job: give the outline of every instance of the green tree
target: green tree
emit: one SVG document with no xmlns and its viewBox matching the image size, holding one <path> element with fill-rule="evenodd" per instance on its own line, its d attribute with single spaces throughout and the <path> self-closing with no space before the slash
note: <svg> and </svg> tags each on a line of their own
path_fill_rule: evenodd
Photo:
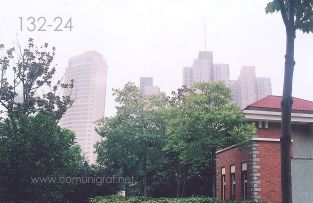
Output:
<svg viewBox="0 0 313 203">
<path fill-rule="evenodd" d="M 110 118 L 106 118 L 99 122 L 98 132 L 105 138 L 97 147 L 98 157 L 98 162 L 103 166 L 114 168 L 115 174 L 127 177 L 134 176 L 139 183 L 140 188 L 139 190 L 142 195 L 146 197 L 147 195 L 147 174 L 155 169 L 159 165 L 158 163 L 161 159 L 165 128 L 164 119 L 162 119 L 162 114 L 158 111 L 165 104 L 165 98 L 154 96 L 149 97 L 142 94 L 138 88 L 133 83 L 129 82 L 120 90 L 118 89 L 114 90 L 115 100 L 119 105 L 117 108 L 117 114 Z M 126 193 L 128 196 L 129 192 L 128 184 L 125 184 Z"/>
<path fill-rule="evenodd" d="M 55 48 L 52 48 L 52 52 L 47 51 L 48 43 L 39 48 L 34 45 L 33 39 L 29 39 L 27 46 L 23 48 L 18 44 L 16 48 L 10 48 L 5 53 L 3 45 L 0 45 L 3 54 L 0 58 L 0 103 L 2 107 L 0 123 L 0 177 L 2 177 L 2 182 L 0 186 L 0 193 L 1 199 L 10 202 L 47 202 L 51 201 L 56 202 L 64 202 L 63 197 L 63 192 L 70 188 L 56 183 L 35 184 L 32 178 L 52 176 L 50 177 L 65 176 L 69 174 L 74 174 L 77 168 L 81 167 L 82 159 L 79 148 L 74 142 L 74 134 L 67 130 L 60 128 L 57 123 L 72 102 L 69 97 L 62 97 L 57 95 L 62 88 L 71 88 L 74 84 L 62 84 L 60 80 L 53 84 L 52 79 L 56 69 L 51 64 L 55 54 Z"/>
<path fill-rule="evenodd" d="M 245 141 L 251 137 L 255 130 L 253 125 L 247 124 L 242 113 L 239 108 L 234 106 L 231 101 L 231 91 L 222 83 L 215 83 L 211 84 L 205 83 L 199 83 L 194 85 L 192 89 L 186 94 L 174 111 L 174 115 L 169 122 L 168 133 L 169 140 L 167 143 L 167 149 L 174 151 L 179 153 L 179 158 L 184 164 L 192 166 L 193 169 L 197 169 L 193 172 L 196 176 L 200 168 L 206 168 L 210 169 L 211 194 L 215 195 L 215 176 L 216 167 L 215 165 L 216 159 L 215 155 L 217 150 L 231 145 Z"/>
<path fill-rule="evenodd" d="M 62 84 L 60 80 L 53 84 L 52 82 L 52 78 L 56 70 L 54 66 L 51 64 L 55 55 L 55 48 L 52 46 L 52 52 L 48 51 L 48 44 L 46 43 L 39 48 L 34 45 L 33 39 L 29 39 L 28 44 L 24 49 L 18 44 L 17 48 L 9 48 L 0 59 L 0 104 L 6 109 L 2 112 L 2 116 L 8 116 L 13 123 L 19 118 L 20 114 L 28 116 L 39 113 L 52 116 L 54 119 L 59 120 L 72 103 L 70 96 L 59 96 L 61 88 L 73 88 L 73 80 L 71 84 Z M 0 50 L 4 50 L 4 45 L 0 45 Z"/>
<path fill-rule="evenodd" d="M 7 120 L 1 124 L 0 159 L 0 173 L 2 178 L 0 197 L 2 201 L 13 202 L 64 202 L 63 194 L 71 189 L 71 186 L 64 184 L 58 184 L 57 182 L 36 182 L 37 178 L 55 178 L 56 181 L 58 177 L 63 177 L 72 176 L 78 173 L 82 163 L 82 158 L 80 155 L 80 150 L 78 146 L 74 144 L 74 134 L 67 130 L 60 128 L 52 117 L 46 115 L 38 114 L 39 115 L 20 118 L 17 129 L 13 130 L 12 123 Z"/>
<path fill-rule="evenodd" d="M 185 128 L 184 127 L 184 123 L 183 121 L 186 115 L 183 109 L 185 104 L 185 97 L 189 94 L 190 90 L 184 86 L 182 88 L 178 88 L 177 91 L 172 91 L 171 96 L 167 97 L 168 105 L 165 110 L 166 114 L 167 130 L 167 137 L 166 144 L 164 150 L 166 154 L 167 162 L 169 167 L 167 169 L 167 176 L 173 176 L 175 180 L 176 185 L 176 189 L 175 193 L 177 198 L 185 196 L 185 192 L 188 175 L 188 171 L 190 170 L 190 164 L 187 163 L 181 160 L 180 153 L 183 149 L 184 146 L 179 146 L 176 140 L 180 135 L 184 133 Z"/>
<path fill-rule="evenodd" d="M 290 151 L 291 135 L 291 109 L 293 101 L 292 100 L 292 89 L 293 73 L 295 64 L 294 55 L 294 45 L 296 34 L 296 30 L 299 30 L 305 33 L 313 32 L 313 4 L 312 0 L 274 0 L 267 4 L 266 11 L 268 13 L 273 13 L 277 11 L 280 11 L 286 30 L 286 43 L 285 66 L 284 80 L 282 100 L 281 103 L 282 115 L 281 146 L 281 178 L 282 196 L 282 200 L 284 203 L 288 203 L 292 202 L 291 169 Z"/>
</svg>

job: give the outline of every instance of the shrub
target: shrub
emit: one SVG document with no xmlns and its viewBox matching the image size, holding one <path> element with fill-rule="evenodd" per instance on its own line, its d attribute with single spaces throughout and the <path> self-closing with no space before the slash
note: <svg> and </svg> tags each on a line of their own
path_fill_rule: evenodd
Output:
<svg viewBox="0 0 313 203">
<path fill-rule="evenodd" d="M 108 196 L 104 197 L 100 196 L 98 197 L 93 198 L 89 201 L 92 203 L 240 203 L 237 201 L 224 201 L 207 197 L 198 197 L 178 198 L 148 198 L 144 199 L 143 197 L 132 197 L 112 196 Z M 240 202 L 243 203 L 245 202 Z"/>
</svg>

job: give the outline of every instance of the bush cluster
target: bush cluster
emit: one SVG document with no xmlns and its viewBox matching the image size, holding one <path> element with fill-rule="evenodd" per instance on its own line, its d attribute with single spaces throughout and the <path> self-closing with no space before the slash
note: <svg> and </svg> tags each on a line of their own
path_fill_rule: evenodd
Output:
<svg viewBox="0 0 313 203">
<path fill-rule="evenodd" d="M 92 203 L 244 203 L 246 202 L 230 201 L 224 201 L 207 197 L 198 197 L 178 198 L 146 198 L 146 199 L 142 197 L 132 197 L 112 196 L 108 196 L 104 197 L 101 196 L 93 198 L 89 201 Z"/>
</svg>

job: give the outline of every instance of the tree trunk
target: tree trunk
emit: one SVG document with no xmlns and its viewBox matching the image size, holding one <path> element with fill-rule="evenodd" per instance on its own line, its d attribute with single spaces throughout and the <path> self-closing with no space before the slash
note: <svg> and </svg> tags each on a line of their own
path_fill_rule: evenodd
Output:
<svg viewBox="0 0 313 203">
<path fill-rule="evenodd" d="M 140 181 L 138 181 L 138 187 L 139 189 L 138 188 L 139 192 L 139 196 L 143 196 L 143 182 L 140 178 Z"/>
<path fill-rule="evenodd" d="M 214 148 L 212 151 L 212 195 L 215 199 L 216 195 L 216 151 Z"/>
<path fill-rule="evenodd" d="M 127 197 L 129 194 L 129 189 L 128 184 L 129 183 L 125 182 L 125 196 Z M 124 174 L 124 177 L 129 177 L 128 174 L 128 169 L 126 165 L 124 165 L 123 168 L 124 172 L 123 170 Z"/>
<path fill-rule="evenodd" d="M 176 176 L 176 184 L 177 182 L 176 191 L 176 197 L 179 198 L 180 196 L 180 179 L 181 171 L 181 167 L 179 164 L 178 169 Z"/>
<path fill-rule="evenodd" d="M 144 187 L 143 190 L 144 188 L 143 194 L 144 192 L 144 198 L 148 197 L 147 196 L 147 154 L 145 151 L 144 158 L 144 163 L 143 167 L 145 168 L 143 168 L 144 174 L 144 178 L 143 183 Z"/>
<path fill-rule="evenodd" d="M 281 153 L 281 175 L 282 203 L 292 203 L 292 194 L 291 171 L 291 158 L 290 154 L 291 136 L 291 110 L 293 101 L 292 100 L 292 90 L 293 72 L 295 63 L 294 58 L 294 41 L 295 37 L 294 20 L 294 0 L 288 0 L 288 23 L 290 23 L 286 25 L 286 32 L 287 38 L 286 47 L 285 64 L 284 83 L 282 99 L 281 104 L 282 116 L 281 135 L 280 139 Z"/>
<path fill-rule="evenodd" d="M 180 196 L 180 181 L 179 177 L 177 177 L 177 181 L 176 194 L 176 198 L 179 198 Z"/>
<path fill-rule="evenodd" d="M 187 180 L 188 172 L 188 166 L 184 166 L 184 177 L 182 190 L 181 197 L 184 197 L 185 195 L 185 189 Z"/>
<path fill-rule="evenodd" d="M 125 196 L 127 197 L 129 194 L 129 189 L 128 184 L 129 183 L 125 182 Z"/>
</svg>

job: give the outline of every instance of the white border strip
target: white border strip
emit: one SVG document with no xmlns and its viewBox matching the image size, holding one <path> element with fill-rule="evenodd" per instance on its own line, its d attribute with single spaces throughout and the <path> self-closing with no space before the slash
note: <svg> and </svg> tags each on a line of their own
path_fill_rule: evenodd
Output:
<svg viewBox="0 0 313 203">
<path fill-rule="evenodd" d="M 268 111 L 256 110 L 243 110 L 246 119 L 251 120 L 258 120 L 277 121 L 281 122 L 281 112 Z M 313 123 L 313 114 L 297 113 L 292 113 L 291 116 L 291 120 L 292 122 L 307 123 Z"/>
</svg>

